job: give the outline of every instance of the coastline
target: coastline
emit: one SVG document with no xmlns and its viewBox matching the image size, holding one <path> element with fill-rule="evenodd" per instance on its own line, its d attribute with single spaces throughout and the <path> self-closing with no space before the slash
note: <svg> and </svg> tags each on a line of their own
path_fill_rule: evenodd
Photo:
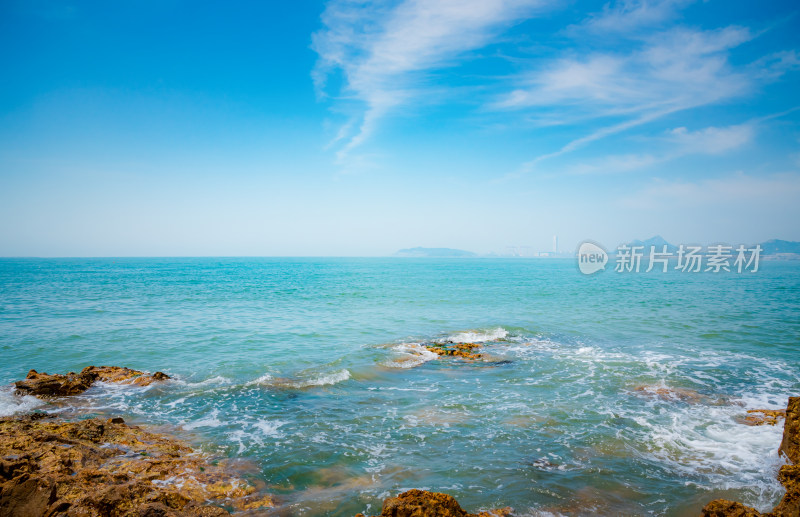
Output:
<svg viewBox="0 0 800 517">
<path fill-rule="evenodd" d="M 150 425 L 131 425 L 118 417 L 106 418 L 66 419 L 39 412 L 27 412 L 19 415 L 0 418 L 0 513 L 20 517 L 86 515 L 167 517 L 221 517 L 225 515 L 270 515 L 279 505 L 274 495 L 259 489 L 231 472 L 225 464 L 194 450 L 178 436 L 153 432 Z M 711 500 L 702 510 L 701 517 L 787 517 L 800 515 L 800 397 L 790 397 L 786 410 L 750 410 L 741 418 L 744 425 L 777 425 L 784 420 L 784 431 L 779 451 L 789 463 L 781 467 L 777 478 L 787 491 L 776 507 L 766 514 L 740 503 L 724 499 Z M 121 367 L 90 367 L 78 373 L 48 375 L 31 370 L 25 380 L 15 382 L 17 395 L 31 395 L 47 400 L 65 400 L 86 390 L 96 381 L 135 386 L 144 386 L 168 380 L 168 376 L 160 372 L 150 374 Z M 413 489 L 385 498 L 379 517 L 495 517 L 515 515 L 512 507 L 469 513 L 449 494 Z M 454 355 L 467 360 L 480 358 L 474 351 L 479 347 L 447 344 L 430 347 L 439 355 Z M 635 390 L 656 397 L 690 402 L 696 394 L 683 390 L 670 391 L 641 387 Z"/>
</svg>

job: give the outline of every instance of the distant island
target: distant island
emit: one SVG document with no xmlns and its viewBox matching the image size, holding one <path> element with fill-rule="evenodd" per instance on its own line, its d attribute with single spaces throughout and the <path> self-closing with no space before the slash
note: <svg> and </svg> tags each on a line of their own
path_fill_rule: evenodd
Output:
<svg viewBox="0 0 800 517">
<path fill-rule="evenodd" d="M 800 242 L 794 241 L 789 241 L 776 239 L 772 239 L 761 244 L 763 254 L 768 255 L 795 254 L 800 255 Z"/>
<path fill-rule="evenodd" d="M 644 249 L 650 249 L 651 246 L 655 246 L 656 250 L 660 251 L 664 249 L 663 246 L 666 246 L 667 252 L 672 253 L 676 252 L 678 249 L 678 247 L 668 242 L 662 237 L 659 234 L 644 241 L 636 239 L 632 241 L 629 245 L 630 247 L 639 246 L 644 247 Z"/>
<path fill-rule="evenodd" d="M 401 249 L 394 253 L 393 257 L 416 258 L 472 258 L 476 257 L 491 258 L 570 258 L 574 256 L 571 252 L 558 253 L 550 251 L 540 252 L 534 252 L 528 255 L 507 255 L 492 253 L 482 255 L 469 251 L 450 248 L 436 248 L 417 247 Z M 761 248 L 761 256 L 773 260 L 795 260 L 800 259 L 800 242 L 772 239 L 759 244 Z M 642 249 L 646 254 L 653 246 L 657 252 L 661 252 L 666 246 L 666 252 L 676 256 L 680 247 L 669 242 L 660 235 L 657 235 L 645 240 L 635 239 L 623 245 Z M 733 254 L 740 243 L 728 244 Z M 607 251 L 611 255 L 615 255 L 619 252 L 617 248 L 612 248 Z"/>
<path fill-rule="evenodd" d="M 776 259 L 796 259 L 800 258 L 800 242 L 772 239 L 759 244 L 762 250 L 761 255 Z M 641 246 L 646 250 L 650 249 L 650 246 L 655 246 L 657 251 L 663 250 L 663 246 L 667 246 L 667 252 L 674 253 L 678 250 L 678 247 L 668 242 L 659 235 L 643 241 L 638 239 L 631 242 L 628 246 Z M 731 245 L 734 251 L 738 245 Z"/>
<path fill-rule="evenodd" d="M 396 252 L 393 256 L 400 257 L 429 258 L 457 258 L 476 257 L 477 255 L 472 252 L 463 250 L 447 248 L 432 248 L 416 247 L 414 248 L 402 249 Z"/>
</svg>

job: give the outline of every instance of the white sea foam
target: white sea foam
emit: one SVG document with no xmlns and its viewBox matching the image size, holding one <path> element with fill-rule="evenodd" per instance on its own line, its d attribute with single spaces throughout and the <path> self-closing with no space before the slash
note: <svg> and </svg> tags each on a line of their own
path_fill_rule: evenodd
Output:
<svg viewBox="0 0 800 517">
<path fill-rule="evenodd" d="M 218 419 L 219 412 L 217 409 L 213 409 L 209 414 L 197 420 L 186 423 L 182 426 L 184 430 L 191 430 L 202 427 L 209 427 L 214 428 L 223 425 L 223 422 Z"/>
<path fill-rule="evenodd" d="M 18 396 L 13 393 L 13 388 L 9 387 L 0 389 L 0 416 L 9 416 L 30 411 L 46 404 L 45 402 L 35 397 L 27 395 L 23 396 Z"/>
<path fill-rule="evenodd" d="M 249 382 L 245 383 L 245 386 L 272 384 L 273 376 L 267 373 Z"/>
<path fill-rule="evenodd" d="M 180 386 L 184 386 L 190 388 L 200 388 L 208 386 L 222 385 L 230 385 L 233 381 L 225 377 L 219 375 L 200 381 L 189 381 L 184 379 L 172 377 L 169 381 Z"/>
<path fill-rule="evenodd" d="M 276 378 L 269 374 L 265 374 L 256 379 L 245 384 L 246 386 L 257 385 L 263 385 L 279 387 L 302 388 L 330 385 L 345 381 L 352 377 L 348 369 L 343 369 L 330 373 L 325 373 L 312 377 L 300 379 Z"/>
<path fill-rule="evenodd" d="M 266 436 L 271 437 L 280 437 L 281 433 L 279 430 L 279 428 L 286 423 L 278 420 L 260 420 L 252 425 Z"/>
<path fill-rule="evenodd" d="M 418 343 L 402 343 L 393 347 L 393 350 L 400 353 L 400 357 L 394 360 L 384 363 L 385 366 L 397 368 L 413 368 L 431 360 L 437 359 L 439 356 Z"/>
<path fill-rule="evenodd" d="M 501 327 L 494 328 L 496 329 L 483 330 L 467 331 L 453 334 L 439 341 L 443 343 L 479 343 L 503 340 L 508 336 L 508 331 Z"/>
<path fill-rule="evenodd" d="M 294 383 L 296 387 L 303 387 L 320 386 L 337 384 L 337 383 L 345 381 L 351 378 L 350 370 L 345 369 L 328 374 L 323 374 L 310 379 L 298 381 Z"/>
<path fill-rule="evenodd" d="M 682 410 L 675 406 L 668 421 L 653 419 L 652 416 L 634 418 L 637 423 L 647 429 L 645 433 L 650 455 L 686 477 L 687 482 L 709 489 L 746 489 L 752 491 L 751 499 L 744 502 L 765 509 L 770 508 L 781 488 L 776 479 L 777 470 L 784 461 L 778 457 L 777 446 L 781 440 L 782 426 L 748 426 L 736 423 L 733 418 L 740 409 L 729 407 L 715 407 L 701 406 L 689 407 Z"/>
</svg>

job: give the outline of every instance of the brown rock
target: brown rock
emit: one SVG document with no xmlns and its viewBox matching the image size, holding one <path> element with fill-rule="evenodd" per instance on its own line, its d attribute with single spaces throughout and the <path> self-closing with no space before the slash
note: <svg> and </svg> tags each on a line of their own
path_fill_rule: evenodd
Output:
<svg viewBox="0 0 800 517">
<path fill-rule="evenodd" d="M 786 412 L 786 420 L 784 426 L 784 431 L 782 441 L 779 450 L 781 454 L 788 458 L 791 463 L 796 464 L 800 464 L 800 397 L 790 397 Z"/>
<path fill-rule="evenodd" d="M 781 501 L 771 512 L 777 517 L 800 516 L 800 465 L 785 465 L 781 467 L 778 475 L 778 479 L 787 491 Z"/>
<path fill-rule="evenodd" d="M 76 374 L 71 372 L 66 375 L 49 375 L 45 373 L 40 373 L 32 369 L 29 372 L 25 380 L 15 382 L 17 394 L 32 395 L 43 397 L 63 396 L 79 394 L 89 388 L 96 378 L 93 374 Z"/>
<path fill-rule="evenodd" d="M 207 506 L 206 501 L 224 501 L 236 508 L 262 508 L 273 504 L 271 498 L 256 494 L 253 487 L 228 473 L 224 465 L 213 465 L 182 442 L 126 424 L 120 419 L 91 419 L 75 422 L 67 422 L 56 419 L 32 419 L 28 417 L 0 418 L 0 515 L 41 516 L 91 515 L 121 517 L 217 517 L 229 514 L 223 508 Z"/>
<path fill-rule="evenodd" d="M 781 420 L 785 418 L 786 412 L 785 410 L 778 410 L 756 409 L 747 411 L 748 415 L 741 419 L 741 423 L 752 426 L 767 425 L 776 425 Z"/>
<path fill-rule="evenodd" d="M 478 359 L 482 358 L 482 354 L 473 352 L 473 350 L 478 349 L 480 345 L 473 343 L 455 343 L 451 344 L 437 344 L 425 345 L 426 349 L 441 356 L 449 356 L 462 357 L 468 359 Z"/>
<path fill-rule="evenodd" d="M 757 510 L 737 502 L 721 499 L 710 502 L 704 507 L 702 511 L 701 517 L 760 517 L 763 515 Z"/>
<path fill-rule="evenodd" d="M 384 501 L 382 511 L 379 517 L 503 517 L 511 514 L 511 509 L 509 508 L 476 514 L 471 514 L 462 509 L 458 502 L 448 494 L 413 489 L 402 493 L 395 497 L 388 498 Z M 357 516 L 365 517 L 362 514 L 358 514 Z"/>
<path fill-rule="evenodd" d="M 693 390 L 685 388 L 670 387 L 646 385 L 635 386 L 634 391 L 645 396 L 654 396 L 666 400 L 674 400 L 692 403 L 699 403 L 705 401 L 707 397 Z"/>
<path fill-rule="evenodd" d="M 0 515 L 6 515 L 20 517 L 42 517 L 55 500 L 56 490 L 55 484 L 50 477 L 31 477 L 26 474 L 0 485 Z"/>
<path fill-rule="evenodd" d="M 75 395 L 84 392 L 96 381 L 120 383 L 127 383 L 145 386 L 157 381 L 161 381 L 169 379 L 167 375 L 161 372 L 150 375 L 140 371 L 122 367 L 110 366 L 88 366 L 78 374 L 70 371 L 67 375 L 40 373 L 35 370 L 31 369 L 25 379 L 15 383 L 17 393 L 23 395 L 33 395 L 42 398 Z"/>
</svg>

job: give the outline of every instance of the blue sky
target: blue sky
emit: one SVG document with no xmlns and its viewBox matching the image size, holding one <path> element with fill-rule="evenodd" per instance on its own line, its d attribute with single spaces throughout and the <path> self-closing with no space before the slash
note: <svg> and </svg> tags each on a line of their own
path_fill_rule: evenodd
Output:
<svg viewBox="0 0 800 517">
<path fill-rule="evenodd" d="M 752 243 L 774 238 L 800 240 L 800 12 L 795 2 L 704 1 L 602 2 L 527 0 L 443 0 L 214 3 L 169 0 L 134 2 L 62 2 L 5 0 L 0 11 L 0 256 L 383 255 L 414 245 L 504 253 L 509 245 L 548 250 L 555 233 L 566 250 L 587 237 L 610 245 L 659 233 L 673 243 Z"/>
</svg>

